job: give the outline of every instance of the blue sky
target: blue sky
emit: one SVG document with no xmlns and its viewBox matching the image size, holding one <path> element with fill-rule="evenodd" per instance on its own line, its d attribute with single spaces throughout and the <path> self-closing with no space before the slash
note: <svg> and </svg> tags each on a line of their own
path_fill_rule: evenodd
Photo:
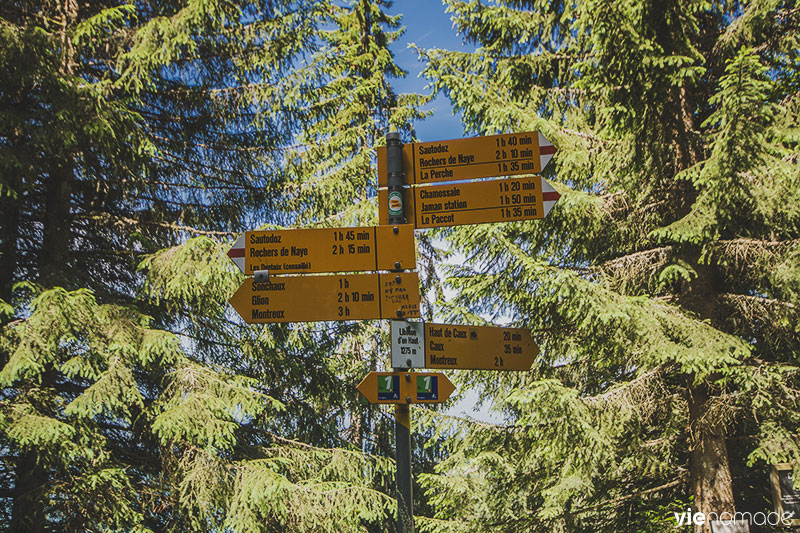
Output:
<svg viewBox="0 0 800 533">
<path fill-rule="evenodd" d="M 452 26 L 451 15 L 445 12 L 445 8 L 439 0 L 396 0 L 389 13 L 393 15 L 403 14 L 401 23 L 406 29 L 405 34 L 391 47 L 398 65 L 409 73 L 405 79 L 393 80 L 394 89 L 400 93 L 427 93 L 426 86 L 429 82 L 419 75 L 424 67 L 416 52 L 407 46 L 411 43 L 423 49 L 436 48 L 452 50 L 474 51 L 476 46 L 464 42 Z M 454 116 L 448 98 L 439 94 L 427 108 L 435 111 L 430 118 L 415 124 L 418 140 L 423 142 L 459 138 L 464 137 L 463 127 L 459 117 Z M 456 392 L 462 394 L 458 401 L 448 407 L 445 412 L 451 415 L 462 417 L 467 416 L 484 422 L 501 423 L 500 415 L 490 411 L 490 405 L 477 406 L 481 393 L 478 389 Z M 461 256 L 457 256 L 454 260 L 459 261 Z"/>
<path fill-rule="evenodd" d="M 474 50 L 474 46 L 465 43 L 452 26 L 451 15 L 445 12 L 445 7 L 437 0 L 396 0 L 389 11 L 391 15 L 403 14 L 401 23 L 406 29 L 405 33 L 392 47 L 396 62 L 409 73 L 406 78 L 394 81 L 395 88 L 399 93 L 426 92 L 427 80 L 418 76 L 424 67 L 414 50 L 408 48 L 408 44 L 412 43 L 423 49 L 438 48 L 453 50 Z M 436 110 L 433 116 L 416 124 L 417 137 L 421 141 L 432 141 L 450 139 L 463 137 L 463 128 L 459 119 L 453 116 L 450 104 L 446 97 L 439 95 L 427 108 Z"/>
</svg>

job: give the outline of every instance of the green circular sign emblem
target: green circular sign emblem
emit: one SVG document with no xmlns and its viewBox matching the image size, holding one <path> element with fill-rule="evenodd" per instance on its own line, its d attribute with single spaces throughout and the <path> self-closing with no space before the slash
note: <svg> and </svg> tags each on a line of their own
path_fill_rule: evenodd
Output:
<svg viewBox="0 0 800 533">
<path fill-rule="evenodd" d="M 397 191 L 390 191 L 388 197 L 389 216 L 402 216 L 403 212 L 403 200 L 401 192 Z"/>
</svg>

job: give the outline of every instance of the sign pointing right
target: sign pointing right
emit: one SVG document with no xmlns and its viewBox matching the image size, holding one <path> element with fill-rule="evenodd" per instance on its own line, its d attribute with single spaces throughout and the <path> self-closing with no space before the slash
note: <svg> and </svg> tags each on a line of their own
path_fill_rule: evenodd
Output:
<svg viewBox="0 0 800 533">
<path fill-rule="evenodd" d="M 420 143 L 411 143 L 403 145 L 403 167 L 408 177 L 409 184 L 416 185 L 448 181 L 455 181 L 491 177 L 541 173 L 557 150 L 539 131 L 515 133 Z M 378 165 L 379 187 L 387 187 L 386 176 L 386 148 L 381 146 L 378 150 Z"/>
<path fill-rule="evenodd" d="M 468 326 L 399 321 L 392 321 L 391 331 L 392 343 L 392 366 L 396 368 L 422 368 L 492 370 L 529 370 L 539 350 L 528 330 L 517 328 L 509 328 L 486 326 Z"/>
<path fill-rule="evenodd" d="M 541 219 L 547 216 L 561 195 L 542 176 L 521 177 L 406 188 L 405 193 L 406 215 L 417 229 L 499 222 L 508 222 Z M 388 189 L 379 189 L 378 196 L 380 206 L 379 219 L 383 225 L 388 223 L 388 210 L 384 208 L 388 201 Z"/>
</svg>

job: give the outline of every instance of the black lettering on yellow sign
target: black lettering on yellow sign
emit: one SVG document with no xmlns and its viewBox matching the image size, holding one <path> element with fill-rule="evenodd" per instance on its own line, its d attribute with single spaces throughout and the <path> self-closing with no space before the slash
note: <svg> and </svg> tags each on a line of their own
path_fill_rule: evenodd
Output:
<svg viewBox="0 0 800 533">
<path fill-rule="evenodd" d="M 232 247 L 228 254 L 237 266 L 246 274 L 252 274 L 257 271 L 267 270 L 272 274 L 317 273 L 354 271 L 409 270 L 416 267 L 413 225 L 405 225 L 358 228 L 315 228 L 311 229 L 250 231 Z"/>
<path fill-rule="evenodd" d="M 266 282 L 256 282 L 252 278 L 245 281 L 229 301 L 239 314 L 249 323 L 293 322 L 409 318 L 419 317 L 419 281 L 417 272 L 400 272 L 388 274 L 352 274 L 337 276 L 282 276 Z"/>
<path fill-rule="evenodd" d="M 541 193 L 541 178 L 537 176 L 528 178 L 514 178 L 449 185 L 417 187 L 412 189 L 415 223 L 418 228 L 537 219 L 542 218 L 543 197 Z"/>
<path fill-rule="evenodd" d="M 430 324 L 424 326 L 426 367 L 438 368 L 498 370 L 529 370 L 539 350 L 527 330 L 515 328 L 504 328 L 489 326 L 469 326 Z"/>
<path fill-rule="evenodd" d="M 545 138 L 540 138 L 539 132 L 523 132 L 423 143 L 411 143 L 403 146 L 402 155 L 402 164 L 410 185 L 421 185 L 444 181 L 455 181 L 540 173 L 543 153 L 551 155 L 556 151 Z M 387 187 L 386 177 L 387 164 L 385 147 L 378 147 L 378 165 L 379 187 Z"/>
</svg>

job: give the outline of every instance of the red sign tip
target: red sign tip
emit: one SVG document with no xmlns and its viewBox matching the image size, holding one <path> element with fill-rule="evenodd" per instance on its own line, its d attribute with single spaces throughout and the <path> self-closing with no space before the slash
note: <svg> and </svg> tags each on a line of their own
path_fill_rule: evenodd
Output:
<svg viewBox="0 0 800 533">
<path fill-rule="evenodd" d="M 555 190 L 551 191 L 547 191 L 543 192 L 543 201 L 556 201 L 560 198 L 560 194 L 556 191 Z"/>
</svg>

